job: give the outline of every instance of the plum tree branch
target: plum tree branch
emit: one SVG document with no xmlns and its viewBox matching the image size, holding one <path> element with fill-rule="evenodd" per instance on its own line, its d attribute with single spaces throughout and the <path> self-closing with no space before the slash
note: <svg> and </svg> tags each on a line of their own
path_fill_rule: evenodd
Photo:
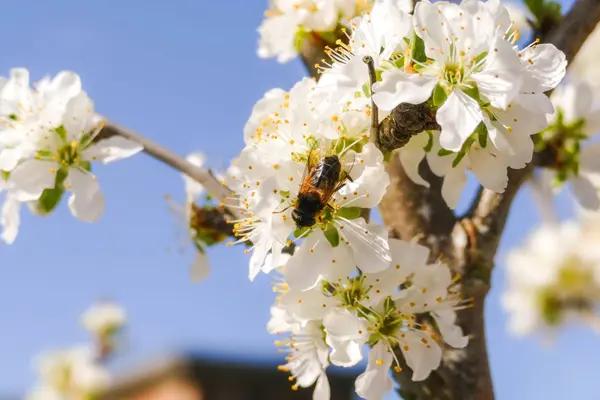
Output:
<svg viewBox="0 0 600 400">
<path fill-rule="evenodd" d="M 223 204 L 231 195 L 231 191 L 215 177 L 211 170 L 196 166 L 177 154 L 145 137 L 129 129 L 110 122 L 107 122 L 95 140 L 101 140 L 116 136 L 120 136 L 139 144 L 143 147 L 145 153 L 193 179 L 204 186 L 207 193 Z M 233 226 L 228 220 L 238 217 L 237 210 L 223 206 L 204 208 L 192 205 L 192 223 L 195 229 L 201 229 L 214 235 L 233 236 Z"/>
<path fill-rule="evenodd" d="M 139 134 L 129 129 L 110 122 L 107 122 L 98 136 L 96 140 L 100 140 L 115 136 L 120 136 L 139 144 L 143 147 L 145 153 L 181 172 L 203 185 L 209 195 L 223 203 L 231 195 L 231 191 L 215 177 L 212 171 L 197 166 L 166 148 Z"/>
</svg>

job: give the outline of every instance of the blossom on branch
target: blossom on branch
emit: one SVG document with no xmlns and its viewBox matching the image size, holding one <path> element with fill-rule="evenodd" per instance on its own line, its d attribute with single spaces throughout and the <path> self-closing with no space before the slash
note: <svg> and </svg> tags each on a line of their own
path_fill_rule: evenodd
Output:
<svg viewBox="0 0 600 400">
<path fill-rule="evenodd" d="M 322 43 L 335 42 L 335 31 L 342 27 L 343 21 L 361 13 L 370 8 L 372 0 L 270 0 L 270 7 L 265 13 L 265 17 L 259 29 L 260 38 L 258 51 L 258 55 L 263 58 L 277 57 L 278 61 L 283 63 L 288 61 L 296 56 L 304 41 L 308 39 Z"/>
<path fill-rule="evenodd" d="M 71 193 L 68 203 L 73 215 L 83 221 L 92 222 L 98 219 L 104 209 L 104 200 L 95 176 L 91 172 L 92 162 L 107 163 L 131 156 L 142 150 L 141 146 L 119 136 L 96 141 L 96 136 L 102 127 L 102 121 L 95 113 L 92 101 L 82 89 L 79 76 L 71 72 L 63 71 L 53 78 L 45 78 L 30 87 L 28 71 L 24 69 L 12 69 L 10 78 L 0 81 L 0 168 L 3 180 L 2 187 L 7 191 L 6 202 L 2 212 L 2 222 L 5 232 L 3 237 L 8 243 L 14 239 L 18 225 L 19 202 L 27 202 L 36 213 L 47 214 L 55 208 L 66 190 Z"/>
<path fill-rule="evenodd" d="M 46 352 L 36 359 L 36 368 L 38 372 L 38 382 L 25 398 L 28 400 L 85 400 L 96 399 L 110 384 L 112 380 L 111 376 L 103 363 L 115 350 L 113 341 L 116 334 L 123 329 L 126 321 L 125 311 L 115 303 L 99 303 L 92 306 L 82 315 L 81 319 L 84 326 L 93 336 L 93 345 L 84 344 Z"/>
<path fill-rule="evenodd" d="M 330 399 L 324 370 L 331 364 L 344 367 L 354 366 L 363 359 L 363 347 L 367 344 L 371 347 L 367 369 L 356 380 L 356 392 L 367 400 L 380 400 L 392 387 L 390 368 L 400 374 L 405 363 L 412 371 L 412 380 L 421 381 L 440 365 L 443 345 L 459 348 L 465 347 L 468 341 L 457 324 L 455 310 L 464 304 L 457 294 L 456 284 L 445 264 L 428 264 L 429 249 L 414 243 L 390 239 L 392 262 L 390 268 L 382 272 L 370 273 L 355 269 L 333 280 L 322 280 L 319 285 L 307 290 L 298 290 L 288 282 L 289 264 L 280 269 L 286 281 L 276 285 L 275 289 L 279 294 L 267 329 L 274 334 L 290 333 L 289 340 L 279 341 L 278 345 L 289 349 L 288 361 L 281 369 L 289 371 L 296 382 L 292 388 L 308 387 L 316 383 L 314 399 Z M 403 357 L 404 363 L 399 362 L 398 357 Z"/>
<path fill-rule="evenodd" d="M 537 145 L 539 150 L 545 153 L 545 165 L 554 175 L 553 183 L 555 188 L 560 188 L 563 184 L 568 183 L 580 205 L 588 209 L 598 209 L 600 205 L 600 144 L 592 141 L 594 135 L 600 132 L 600 103 L 594 93 L 594 88 L 584 81 L 576 81 L 572 80 L 558 88 L 551 96 L 556 112 L 549 118 L 550 124 L 542 133 Z"/>
<path fill-rule="evenodd" d="M 252 243 L 249 275 L 252 280 L 260 271 L 269 272 L 284 263 L 287 258 L 286 250 L 294 240 L 305 240 L 290 261 L 290 271 L 297 271 L 297 278 L 292 281 L 305 289 L 316 285 L 329 264 L 333 262 L 338 270 L 347 270 L 359 266 L 374 272 L 386 269 L 390 262 L 386 231 L 380 227 L 366 223 L 362 210 L 377 207 L 389 183 L 389 178 L 384 168 L 383 155 L 369 139 L 369 118 L 366 112 L 347 111 L 326 101 L 312 79 L 305 79 L 293 87 L 289 93 L 281 90 L 270 91 L 255 107 L 245 129 L 246 146 L 232 164 L 227 177 L 228 186 L 236 193 L 235 206 L 239 207 L 242 217 L 234 227 L 240 242 Z M 309 273 L 302 267 L 306 264 L 312 265 Z"/>
</svg>

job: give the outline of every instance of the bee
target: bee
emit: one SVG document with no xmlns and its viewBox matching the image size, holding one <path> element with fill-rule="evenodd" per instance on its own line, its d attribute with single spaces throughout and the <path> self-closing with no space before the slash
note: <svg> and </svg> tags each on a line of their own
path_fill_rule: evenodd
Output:
<svg viewBox="0 0 600 400">
<path fill-rule="evenodd" d="M 342 171 L 342 165 L 337 155 L 332 155 L 326 156 L 320 159 L 316 159 L 310 153 L 308 157 L 307 164 L 294 207 L 292 213 L 292 217 L 298 228 L 313 226 L 316 222 L 317 217 L 329 204 L 331 197 L 344 186 L 347 180 L 351 180 L 350 176 L 346 172 Z"/>
</svg>

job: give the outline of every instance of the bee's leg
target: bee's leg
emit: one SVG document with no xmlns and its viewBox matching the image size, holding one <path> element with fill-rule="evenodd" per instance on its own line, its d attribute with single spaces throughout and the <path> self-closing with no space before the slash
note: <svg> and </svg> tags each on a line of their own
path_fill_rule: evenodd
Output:
<svg viewBox="0 0 600 400">
<path fill-rule="evenodd" d="M 277 214 L 282 213 L 286 211 L 293 206 L 290 205 L 288 206 L 283 209 L 278 211 L 274 211 L 273 214 Z"/>
</svg>

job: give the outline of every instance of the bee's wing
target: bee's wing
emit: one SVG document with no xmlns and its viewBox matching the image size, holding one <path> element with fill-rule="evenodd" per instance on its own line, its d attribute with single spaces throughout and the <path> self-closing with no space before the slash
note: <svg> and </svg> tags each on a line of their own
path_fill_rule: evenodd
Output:
<svg viewBox="0 0 600 400">
<path fill-rule="evenodd" d="M 306 164 L 300 184 L 299 192 L 301 193 L 310 190 L 312 185 L 311 183 L 313 179 L 312 178 L 315 172 L 315 159 L 314 155 L 315 155 L 314 149 L 311 149 L 308 155 Z"/>
<path fill-rule="evenodd" d="M 352 221 L 341 217 L 337 223 L 341 229 L 340 233 L 344 236 L 353 248 L 353 252 L 359 268 L 369 272 L 378 272 L 387 268 L 391 262 L 391 257 L 387 235 L 379 235 L 371 230 L 365 225 L 360 225 Z M 374 255 L 376 259 L 372 259 Z"/>
<path fill-rule="evenodd" d="M 189 244 L 188 215 L 185 205 L 177 203 L 169 196 L 165 196 L 165 200 L 167 204 L 168 208 L 172 215 L 173 215 L 176 227 L 176 231 L 175 234 L 177 239 L 179 251 L 183 251 Z"/>
</svg>

